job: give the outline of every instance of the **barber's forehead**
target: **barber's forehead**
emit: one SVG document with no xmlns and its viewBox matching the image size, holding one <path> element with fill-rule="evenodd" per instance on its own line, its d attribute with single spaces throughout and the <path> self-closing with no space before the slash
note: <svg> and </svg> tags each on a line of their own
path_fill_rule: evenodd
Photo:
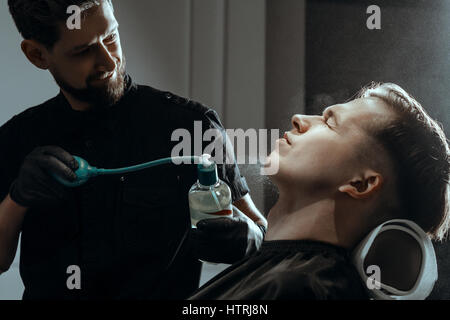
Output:
<svg viewBox="0 0 450 320">
<path fill-rule="evenodd" d="M 65 47 L 69 47 L 83 44 L 92 40 L 96 36 L 104 34 L 118 26 L 117 20 L 115 18 L 113 11 L 105 1 L 101 5 L 95 6 L 87 10 L 85 16 L 81 20 L 81 29 L 68 30 L 66 24 L 62 24 L 60 27 L 63 35 L 62 40 Z"/>
</svg>

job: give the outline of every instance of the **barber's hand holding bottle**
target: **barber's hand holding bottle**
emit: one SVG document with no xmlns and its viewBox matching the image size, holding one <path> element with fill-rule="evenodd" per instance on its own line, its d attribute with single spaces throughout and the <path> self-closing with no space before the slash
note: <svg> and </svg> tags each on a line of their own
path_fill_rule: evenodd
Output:
<svg viewBox="0 0 450 320">
<path fill-rule="evenodd" d="M 71 154 L 59 147 L 55 146 L 36 147 L 29 155 L 25 157 L 17 178 L 12 184 L 10 188 L 10 195 L 11 199 L 20 205 L 26 207 L 55 206 L 64 202 L 67 198 L 70 190 L 57 181 L 51 174 L 55 174 L 70 181 L 74 181 L 76 178 L 75 172 L 78 168 L 78 164 Z"/>
<path fill-rule="evenodd" d="M 200 220 L 197 224 L 197 229 L 192 229 L 195 249 L 198 258 L 202 260 L 210 262 L 225 263 L 231 264 L 241 259 L 247 255 L 259 249 L 265 234 L 265 227 L 257 224 L 248 217 L 233 205 L 233 218 L 220 218 Z"/>
</svg>

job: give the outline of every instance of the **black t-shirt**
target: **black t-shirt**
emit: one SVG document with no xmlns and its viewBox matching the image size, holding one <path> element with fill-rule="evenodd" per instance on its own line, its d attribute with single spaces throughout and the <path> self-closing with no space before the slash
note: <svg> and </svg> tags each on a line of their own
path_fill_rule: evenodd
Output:
<svg viewBox="0 0 450 320">
<path fill-rule="evenodd" d="M 259 251 L 226 269 L 196 291 L 189 299 L 197 300 L 298 300 L 335 299 L 339 300 L 350 299 L 368 299 L 363 283 L 351 261 L 346 249 L 326 243 L 306 240 L 275 240 L 277 241 L 264 241 Z"/>
<path fill-rule="evenodd" d="M 154 298 L 185 298 L 198 287 L 200 264 L 193 254 L 188 242 L 184 245 L 168 273 L 164 271 L 190 224 L 187 194 L 190 187 L 197 180 L 196 165 L 167 165 L 124 175 L 100 176 L 73 190 L 70 201 L 58 208 L 31 208 L 26 214 L 22 227 L 20 271 L 25 288 L 24 299 L 45 298 L 69 299 Z M 82 112 L 73 110 L 62 93 L 39 106 L 30 108 L 15 116 L 0 128 L 0 198 L 5 198 L 12 182 L 17 176 L 24 157 L 38 146 L 57 145 L 74 155 L 80 156 L 97 168 L 119 168 L 171 156 L 172 148 L 180 142 L 171 140 L 173 131 L 178 128 L 188 129 L 192 137 L 192 152 L 194 152 L 194 121 L 201 121 L 203 131 L 212 128 L 224 130 L 216 112 L 196 102 L 146 86 L 136 85 L 127 77 L 127 91 L 121 101 L 113 107 Z M 248 187 L 236 164 L 218 165 L 219 177 L 227 183 L 232 191 L 233 200 L 238 200 L 248 192 Z M 81 290 L 68 290 L 66 283 L 68 278 L 67 267 L 77 265 L 81 270 Z"/>
</svg>

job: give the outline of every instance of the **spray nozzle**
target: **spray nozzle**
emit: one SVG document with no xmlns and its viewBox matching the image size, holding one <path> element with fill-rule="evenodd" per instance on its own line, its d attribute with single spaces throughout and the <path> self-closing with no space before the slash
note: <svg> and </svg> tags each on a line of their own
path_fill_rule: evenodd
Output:
<svg viewBox="0 0 450 320">
<path fill-rule="evenodd" d="M 216 163 L 210 160 L 211 156 L 212 155 L 206 154 L 205 154 L 200 157 L 198 166 L 197 167 L 198 178 L 201 185 L 208 186 L 214 185 L 216 184 L 218 180 L 217 168 Z"/>
<path fill-rule="evenodd" d="M 199 164 L 203 166 L 203 168 L 207 168 L 213 165 L 214 163 L 214 162 L 210 160 L 211 156 L 212 155 L 207 154 L 203 154 L 203 155 L 199 157 Z"/>
</svg>

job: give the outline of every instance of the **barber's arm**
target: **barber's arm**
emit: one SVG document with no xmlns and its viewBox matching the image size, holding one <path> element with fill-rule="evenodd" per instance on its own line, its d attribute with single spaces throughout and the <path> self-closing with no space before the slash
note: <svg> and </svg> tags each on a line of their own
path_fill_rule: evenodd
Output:
<svg viewBox="0 0 450 320">
<path fill-rule="evenodd" d="M 251 194 L 247 194 L 239 200 L 236 201 L 232 204 L 235 206 L 242 212 L 257 224 L 267 228 L 267 221 L 265 217 L 263 215 L 257 208 L 254 203 L 250 195 Z"/>
<path fill-rule="evenodd" d="M 221 141 L 223 148 L 223 160 L 225 160 L 225 164 L 220 167 L 219 174 L 224 181 L 228 183 L 232 191 L 233 199 L 239 199 L 233 202 L 233 205 L 259 226 L 267 229 L 267 221 L 255 205 L 249 193 L 249 190 L 245 178 L 241 174 L 235 158 L 233 143 L 232 143 L 221 122 L 217 113 L 213 110 L 209 110 L 206 115 L 208 125 L 204 125 L 207 127 L 213 128 L 221 133 Z"/>
<path fill-rule="evenodd" d="M 9 268 L 13 261 L 16 253 L 21 227 L 27 208 L 21 206 L 14 202 L 9 195 L 0 203 L 0 274 L 6 272 Z"/>
<path fill-rule="evenodd" d="M 258 249 L 262 242 L 264 237 L 267 224 L 266 220 L 256 207 L 252 200 L 244 177 L 241 176 L 238 166 L 235 160 L 234 149 L 230 140 L 216 112 L 209 110 L 206 114 L 207 121 L 205 127 L 213 128 L 221 132 L 223 151 L 223 159 L 226 159 L 226 163 L 219 167 L 219 175 L 229 186 L 232 193 L 233 199 L 238 199 L 233 202 L 233 219 L 225 218 L 208 219 L 202 220 L 197 223 L 197 229 L 193 230 L 192 234 L 198 258 L 210 262 L 229 263 L 233 263 L 239 260 Z"/>
<path fill-rule="evenodd" d="M 15 257 L 20 232 L 24 218 L 28 208 L 41 206 L 54 206 L 59 204 L 65 200 L 70 190 L 63 186 L 52 177 L 51 173 L 59 175 L 63 178 L 73 181 L 76 177 L 74 171 L 77 169 L 78 165 L 74 158 L 64 150 L 56 146 L 47 146 L 34 149 L 24 160 L 20 169 L 18 176 L 11 185 L 9 193 L 0 205 L 0 273 L 7 271 Z"/>
<path fill-rule="evenodd" d="M 198 222 L 197 227 L 192 232 L 197 257 L 205 261 L 231 264 L 258 250 L 262 243 L 264 238 L 267 226 L 267 221 L 256 207 L 249 193 L 248 193 L 238 200 L 233 202 L 233 215 L 232 219 L 226 218 L 205 219 Z"/>
<path fill-rule="evenodd" d="M 196 254 L 199 259 L 211 262 L 232 264 L 252 253 L 258 250 L 264 238 L 266 226 L 255 223 L 255 222 L 233 205 L 233 218 L 227 218 L 224 217 L 211 219 L 200 220 L 197 224 L 197 228 L 192 230 L 192 235 L 195 245 Z"/>
</svg>

